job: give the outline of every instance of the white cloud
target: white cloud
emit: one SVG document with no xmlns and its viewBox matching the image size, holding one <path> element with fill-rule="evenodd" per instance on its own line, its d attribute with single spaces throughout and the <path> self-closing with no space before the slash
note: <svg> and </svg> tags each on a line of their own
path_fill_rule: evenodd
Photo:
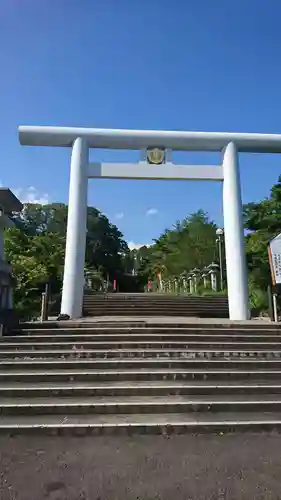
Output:
<svg viewBox="0 0 281 500">
<path fill-rule="evenodd" d="M 156 215 L 158 214 L 158 210 L 155 208 L 151 208 L 147 210 L 146 215 L 147 216 L 151 216 Z"/>
<path fill-rule="evenodd" d="M 144 246 L 149 247 L 151 246 L 151 243 L 136 243 L 132 241 L 129 241 L 128 244 L 129 249 L 132 250 L 136 249 L 137 250 Z"/>
<path fill-rule="evenodd" d="M 21 188 L 11 189 L 13 192 L 19 199 L 23 204 L 29 203 L 38 204 L 44 205 L 50 203 L 50 196 L 46 193 L 42 193 L 32 186 L 31 186 L 27 188 Z"/>
<path fill-rule="evenodd" d="M 114 218 L 120 220 L 124 218 L 124 213 L 122 212 L 118 213 L 117 212 L 114 216 Z"/>
</svg>

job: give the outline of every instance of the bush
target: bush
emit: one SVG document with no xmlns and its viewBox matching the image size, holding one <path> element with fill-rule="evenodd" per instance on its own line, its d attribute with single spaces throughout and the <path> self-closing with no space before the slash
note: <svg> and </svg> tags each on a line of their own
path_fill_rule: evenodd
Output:
<svg viewBox="0 0 281 500">
<path fill-rule="evenodd" d="M 249 298 L 250 308 L 252 312 L 252 315 L 259 315 L 262 313 L 267 313 L 268 311 L 268 298 L 267 291 L 257 286 L 255 282 L 250 277 L 249 282 Z"/>
</svg>

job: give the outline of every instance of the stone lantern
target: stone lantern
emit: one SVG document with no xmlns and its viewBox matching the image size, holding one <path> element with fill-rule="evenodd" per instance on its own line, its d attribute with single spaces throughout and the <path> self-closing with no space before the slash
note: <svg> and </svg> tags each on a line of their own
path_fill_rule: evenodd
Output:
<svg viewBox="0 0 281 500">
<path fill-rule="evenodd" d="M 188 288 L 187 277 L 186 273 L 182 273 L 181 278 L 183 290 L 184 293 L 187 293 Z"/>
<path fill-rule="evenodd" d="M 194 292 L 194 284 L 193 277 L 191 273 L 189 273 L 187 278 L 189 285 L 189 290 L 190 294 L 193 294 Z"/>
<path fill-rule="evenodd" d="M 191 271 L 191 275 L 193 280 L 194 286 L 194 291 L 195 293 L 197 292 L 199 277 L 200 279 L 200 270 L 196 268 Z"/>
<path fill-rule="evenodd" d="M 213 262 L 208 266 L 210 277 L 211 275 L 211 287 L 213 291 L 217 291 L 218 289 L 218 279 L 219 268 L 218 264 L 217 264 Z"/>
<path fill-rule="evenodd" d="M 204 287 L 205 289 L 208 288 L 209 269 L 205 267 L 205 268 L 202 269 L 202 274 L 201 274 L 203 281 Z"/>
</svg>

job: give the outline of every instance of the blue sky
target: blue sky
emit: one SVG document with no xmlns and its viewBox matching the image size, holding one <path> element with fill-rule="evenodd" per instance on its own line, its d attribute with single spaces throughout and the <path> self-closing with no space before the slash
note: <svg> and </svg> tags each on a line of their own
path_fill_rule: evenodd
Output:
<svg viewBox="0 0 281 500">
<path fill-rule="evenodd" d="M 276 0 L 36 0 L 0 0 L 0 36 L 1 58 L 0 99 L 1 183 L 16 190 L 21 199 L 58 201 L 67 202 L 70 149 L 20 147 L 16 128 L 22 124 L 57 125 L 147 129 L 268 132 L 281 133 L 281 69 L 280 61 L 281 45 L 281 2 Z M 89 203 L 103 211 L 122 231 L 128 241 L 138 244 L 149 242 L 177 220 L 200 208 L 205 209 L 218 224 L 222 224 L 221 185 L 201 182 L 179 182 L 91 180 L 89 184 Z M 281 172 L 280 155 L 240 155 L 243 202 L 258 200 L 268 195 L 270 188 Z M 91 160 L 138 160 L 138 153 L 92 150 Z M 187 153 L 175 156 L 175 161 L 219 163 L 219 154 Z"/>
</svg>

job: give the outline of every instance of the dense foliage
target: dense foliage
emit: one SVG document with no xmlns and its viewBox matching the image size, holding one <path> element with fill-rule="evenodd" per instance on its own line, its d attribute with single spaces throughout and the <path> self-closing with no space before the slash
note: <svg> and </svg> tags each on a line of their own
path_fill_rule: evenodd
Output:
<svg viewBox="0 0 281 500">
<path fill-rule="evenodd" d="M 260 309 L 266 309 L 268 301 L 266 291 L 267 285 L 271 282 L 267 248 L 269 240 L 281 232 L 281 175 L 277 183 L 272 186 L 269 197 L 256 203 L 250 203 L 244 206 L 244 225 L 248 232 L 246 239 L 246 251 L 249 273 L 249 278 L 250 292 L 252 300 L 252 305 Z"/>
<path fill-rule="evenodd" d="M 67 206 L 63 204 L 55 204 L 45 205 L 27 204 L 22 212 L 14 217 L 16 227 L 5 232 L 5 249 L 6 257 L 12 265 L 16 279 L 15 303 L 20 313 L 39 314 L 40 292 L 44 290 L 45 284 L 49 282 L 53 295 L 60 292 L 62 284 L 67 218 Z M 87 270 L 107 279 L 113 279 L 115 273 L 124 273 L 124 256 L 129 255 L 129 250 L 121 232 L 103 214 L 93 207 L 88 207 L 86 258 L 85 266 Z"/>
<path fill-rule="evenodd" d="M 216 242 L 216 224 L 208 219 L 208 214 L 200 210 L 176 224 L 173 228 L 164 232 L 154 243 L 151 247 L 143 247 L 137 252 L 138 271 L 145 281 L 149 276 L 153 280 L 160 270 L 164 279 L 170 279 L 194 268 L 202 268 L 218 258 Z M 272 188 L 269 197 L 259 202 L 244 205 L 244 226 L 246 231 L 245 244 L 248 269 L 251 306 L 260 311 L 266 309 L 268 301 L 267 294 L 267 285 L 271 283 L 267 249 L 268 243 L 275 235 L 281 232 L 281 175 L 277 183 Z"/>
<path fill-rule="evenodd" d="M 201 269 L 212 262 L 218 260 L 216 238 L 216 224 L 208 218 L 208 214 L 201 210 L 176 223 L 172 229 L 167 230 L 149 247 L 144 246 L 130 252 L 123 236 L 116 226 L 110 223 L 106 216 L 93 207 L 88 207 L 86 258 L 85 267 L 88 273 L 92 273 L 96 280 L 105 278 L 110 281 L 117 277 L 120 282 L 132 272 L 136 271 L 134 286 L 142 290 L 148 279 L 155 279 L 160 271 L 163 279 L 169 279 L 195 268 Z M 21 214 L 14 216 L 16 227 L 5 232 L 5 247 L 6 255 L 13 267 L 16 279 L 15 302 L 18 310 L 23 314 L 38 314 L 40 297 L 46 283 L 50 284 L 53 293 L 59 293 L 61 289 L 64 258 L 67 217 L 67 206 L 63 204 L 37 205 L 28 203 Z M 269 197 L 257 203 L 250 203 L 244 206 L 244 226 L 246 230 L 245 242 L 248 267 L 251 304 L 259 310 L 266 309 L 267 305 L 266 287 L 270 282 L 267 248 L 269 240 L 281 231 L 281 176 L 272 188 Z M 133 283 L 128 280 L 129 286 Z"/>
<path fill-rule="evenodd" d="M 166 230 L 154 243 L 150 248 L 142 247 L 138 253 L 139 255 L 138 260 L 139 264 L 138 269 L 139 273 L 151 278 L 161 271 L 162 277 L 167 279 L 181 274 L 194 268 L 202 269 L 205 266 L 209 265 L 216 257 L 216 231 L 217 227 L 214 222 L 208 220 L 208 214 L 200 210 L 186 218 L 181 222 L 177 222 L 175 226 L 170 230 Z"/>
</svg>

